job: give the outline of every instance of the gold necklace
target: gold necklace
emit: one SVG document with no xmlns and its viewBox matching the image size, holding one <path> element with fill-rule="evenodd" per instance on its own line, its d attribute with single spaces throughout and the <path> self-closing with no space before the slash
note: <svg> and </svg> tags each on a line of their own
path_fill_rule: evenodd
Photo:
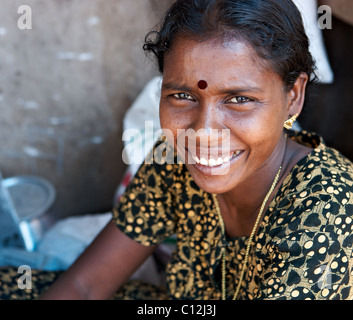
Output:
<svg viewBox="0 0 353 320">
<path fill-rule="evenodd" d="M 259 212 L 254 226 L 250 235 L 248 242 L 244 259 L 243 258 L 242 268 L 238 284 L 233 297 L 235 301 L 239 293 L 247 265 L 252 241 L 255 234 L 262 215 L 263 211 L 268 200 L 274 190 L 279 178 L 280 174 L 282 170 L 282 165 L 281 165 L 274 179 L 270 189 L 267 194 L 263 201 Z M 226 300 L 226 272 L 225 267 L 226 264 L 225 247 L 222 247 L 222 300 Z M 221 226 L 222 234 L 224 238 L 225 235 L 225 227 L 218 201 L 216 194 L 213 194 L 213 197 L 219 219 Z"/>
</svg>

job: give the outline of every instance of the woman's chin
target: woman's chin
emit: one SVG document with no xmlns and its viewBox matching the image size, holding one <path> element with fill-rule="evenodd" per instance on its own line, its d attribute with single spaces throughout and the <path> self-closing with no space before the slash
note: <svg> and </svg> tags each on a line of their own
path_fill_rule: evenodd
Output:
<svg viewBox="0 0 353 320">
<path fill-rule="evenodd" d="M 233 186 L 230 186 L 229 177 L 228 175 L 222 175 L 210 174 L 209 168 L 201 168 L 196 164 L 186 164 L 189 172 L 193 178 L 195 182 L 200 188 L 206 192 L 211 193 L 219 194 L 220 193 L 224 193 L 230 190 Z M 207 172 L 207 174 L 202 174 L 203 170 Z"/>
</svg>

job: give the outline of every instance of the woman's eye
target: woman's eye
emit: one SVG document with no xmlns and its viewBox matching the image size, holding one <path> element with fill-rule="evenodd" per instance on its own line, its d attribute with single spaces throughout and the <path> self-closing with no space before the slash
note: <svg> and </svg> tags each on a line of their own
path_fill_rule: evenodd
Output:
<svg viewBox="0 0 353 320">
<path fill-rule="evenodd" d="M 232 103 L 240 104 L 248 102 L 253 101 L 253 100 L 244 96 L 235 96 L 237 97 L 232 97 L 234 98 L 227 100 Z"/>
<path fill-rule="evenodd" d="M 193 100 L 192 96 L 186 93 L 176 93 L 178 94 L 173 94 L 173 98 L 174 97 L 179 100 Z"/>
</svg>

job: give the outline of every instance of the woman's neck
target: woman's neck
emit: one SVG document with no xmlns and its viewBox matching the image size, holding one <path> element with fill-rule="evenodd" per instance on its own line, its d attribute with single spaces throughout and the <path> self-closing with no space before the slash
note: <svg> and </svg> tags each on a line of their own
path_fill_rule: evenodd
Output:
<svg viewBox="0 0 353 320">
<path fill-rule="evenodd" d="M 274 189 L 266 203 L 263 213 L 267 210 L 274 196 L 288 174 L 298 161 L 311 152 L 312 149 L 303 146 L 289 139 L 283 139 L 276 161 L 272 161 L 267 165 L 264 166 L 254 175 L 240 186 L 226 193 L 218 194 L 218 199 L 225 225 L 226 233 L 229 237 L 248 236 L 251 232 L 254 225 L 262 204 L 269 190 L 281 165 L 282 167 L 280 177 Z"/>
</svg>

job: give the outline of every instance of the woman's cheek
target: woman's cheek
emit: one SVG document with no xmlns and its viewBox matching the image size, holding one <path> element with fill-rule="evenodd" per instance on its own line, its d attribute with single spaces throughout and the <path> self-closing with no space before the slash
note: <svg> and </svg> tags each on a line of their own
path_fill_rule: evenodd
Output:
<svg viewBox="0 0 353 320">
<path fill-rule="evenodd" d="M 177 129 L 177 125 L 175 122 L 175 116 L 171 110 L 161 104 L 160 109 L 160 124 L 164 135 L 167 139 L 170 144 L 175 144 L 176 140 Z"/>
</svg>

